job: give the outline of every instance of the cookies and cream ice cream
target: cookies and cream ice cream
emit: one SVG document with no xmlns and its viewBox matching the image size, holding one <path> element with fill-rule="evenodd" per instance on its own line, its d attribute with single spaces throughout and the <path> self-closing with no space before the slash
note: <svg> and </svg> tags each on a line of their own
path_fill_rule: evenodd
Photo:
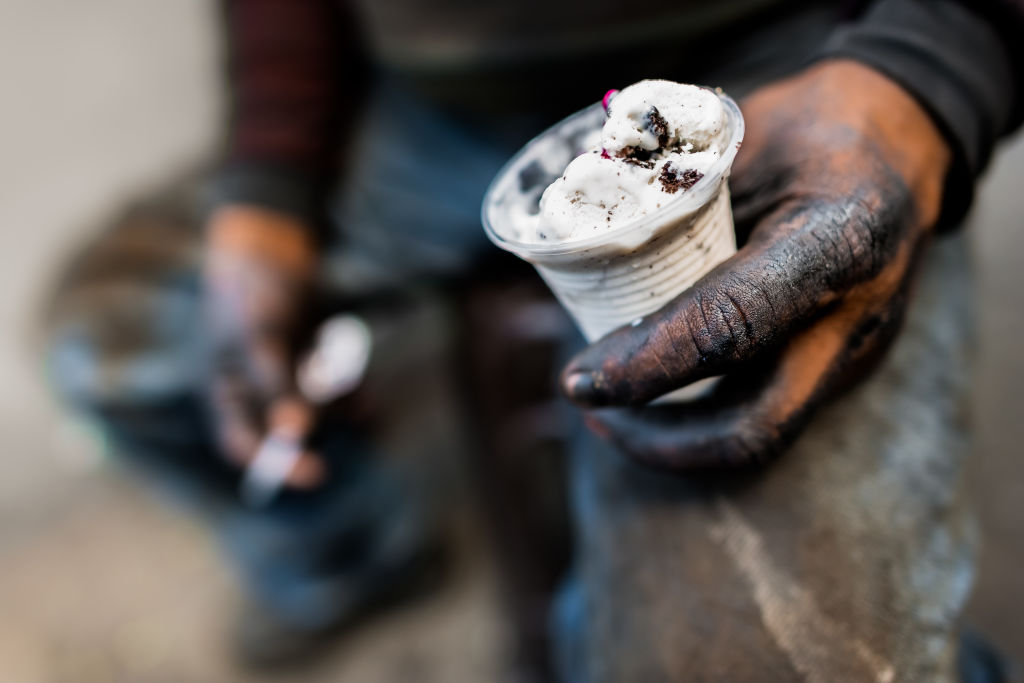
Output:
<svg viewBox="0 0 1024 683">
<path fill-rule="evenodd" d="M 576 239 L 599 232 L 613 230 L 657 211 L 665 204 L 692 187 L 720 159 L 726 129 L 725 110 L 716 93 L 703 88 L 661 80 L 644 80 L 619 92 L 610 91 L 604 99 L 607 115 L 599 140 L 592 148 L 569 163 L 562 175 L 547 188 L 540 201 L 541 220 L 535 231 L 525 231 L 522 237 L 539 241 Z"/>
<path fill-rule="evenodd" d="M 727 178 L 743 134 L 743 119 L 734 102 L 719 92 L 700 87 L 650 79 L 606 95 L 604 100 L 567 118 L 526 145 L 495 178 L 485 198 L 482 213 L 485 228 L 493 242 L 531 262 L 591 341 L 658 309 L 736 251 Z"/>
</svg>

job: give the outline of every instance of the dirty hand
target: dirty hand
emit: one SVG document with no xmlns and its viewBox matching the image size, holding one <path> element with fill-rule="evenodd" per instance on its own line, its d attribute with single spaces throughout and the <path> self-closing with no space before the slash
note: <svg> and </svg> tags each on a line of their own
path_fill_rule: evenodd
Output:
<svg viewBox="0 0 1024 683">
<path fill-rule="evenodd" d="M 224 456 L 241 467 L 253 458 L 265 437 L 272 434 L 303 443 L 313 426 L 315 415 L 312 406 L 301 397 L 295 385 L 295 361 L 304 335 L 309 333 L 314 274 L 317 261 L 316 249 L 308 230 L 293 218 L 257 207 L 225 206 L 214 212 L 208 224 L 203 283 L 204 314 L 209 343 L 208 395 L 217 438 Z M 316 454 L 304 451 L 285 483 L 296 488 L 313 488 L 321 482 L 325 473 L 322 459 Z"/>
<path fill-rule="evenodd" d="M 817 407 L 864 373 L 894 338 L 902 319 L 915 262 L 938 217 L 951 151 L 932 121 L 912 97 L 885 76 L 856 62 L 840 60 L 821 63 L 796 76 L 761 89 L 742 104 L 748 130 L 731 179 L 740 251 L 636 327 L 623 327 L 582 351 L 562 372 L 563 391 L 585 407 L 637 406 L 701 378 L 726 375 L 710 396 L 690 403 L 589 412 L 588 424 L 636 460 L 656 467 L 677 470 L 760 463 L 775 455 L 796 436 Z"/>
</svg>

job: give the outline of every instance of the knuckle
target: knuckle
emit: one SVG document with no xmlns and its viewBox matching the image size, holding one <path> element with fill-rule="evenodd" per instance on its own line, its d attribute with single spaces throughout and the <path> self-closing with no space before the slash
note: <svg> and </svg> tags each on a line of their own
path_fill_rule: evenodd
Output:
<svg viewBox="0 0 1024 683">
<path fill-rule="evenodd" d="M 746 358 L 771 334 L 769 329 L 772 318 L 767 312 L 774 308 L 763 287 L 754 287 L 729 279 L 718 289 L 702 292 L 698 295 L 695 309 L 688 317 L 687 321 L 693 342 L 700 352 L 701 361 L 705 364 L 736 361 Z"/>
<path fill-rule="evenodd" d="M 820 196 L 795 208 L 789 218 L 790 224 L 795 226 L 795 243 L 778 254 L 798 267 L 793 283 L 797 292 L 839 292 L 875 276 L 893 259 L 906 236 L 913 217 L 913 203 L 908 190 L 900 178 L 890 171 L 891 177 L 880 178 L 877 172 L 867 176 L 858 186 L 840 196 L 832 193 Z"/>
<path fill-rule="evenodd" d="M 729 323 L 724 311 L 729 310 L 723 306 L 721 293 L 716 291 L 698 293 L 697 302 L 697 312 L 699 316 L 700 329 L 708 347 L 708 353 L 703 353 L 704 356 L 712 356 L 722 359 L 727 359 L 735 356 L 739 341 Z"/>
</svg>

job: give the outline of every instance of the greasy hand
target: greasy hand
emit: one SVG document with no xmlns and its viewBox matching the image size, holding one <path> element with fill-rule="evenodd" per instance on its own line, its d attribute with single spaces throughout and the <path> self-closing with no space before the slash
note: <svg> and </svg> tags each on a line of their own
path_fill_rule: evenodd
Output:
<svg viewBox="0 0 1024 683">
<path fill-rule="evenodd" d="M 315 421 L 313 408 L 301 397 L 295 385 L 295 358 L 303 337 L 308 331 L 316 258 L 316 252 L 308 230 L 292 218 L 256 207 L 226 206 L 214 213 L 208 226 L 204 280 L 205 323 L 210 343 L 209 401 L 220 446 L 225 456 L 240 466 L 251 461 L 264 438 L 271 433 L 304 442 Z M 323 462 L 317 454 L 305 452 L 285 483 L 296 488 L 315 487 L 324 477 Z"/>
<path fill-rule="evenodd" d="M 916 259 L 937 219 L 950 152 L 930 118 L 904 90 L 877 72 L 851 61 L 830 61 L 758 91 L 742 104 L 748 130 L 731 179 L 738 238 L 743 245 L 737 254 L 636 327 L 623 327 L 581 352 L 562 373 L 564 393 L 583 406 L 637 406 L 701 378 L 726 374 L 711 396 L 689 404 L 625 410 L 599 410 L 587 415 L 591 426 L 637 460 L 655 466 L 679 470 L 761 462 L 778 453 L 796 435 L 817 407 L 865 372 L 895 336 L 901 321 Z"/>
</svg>

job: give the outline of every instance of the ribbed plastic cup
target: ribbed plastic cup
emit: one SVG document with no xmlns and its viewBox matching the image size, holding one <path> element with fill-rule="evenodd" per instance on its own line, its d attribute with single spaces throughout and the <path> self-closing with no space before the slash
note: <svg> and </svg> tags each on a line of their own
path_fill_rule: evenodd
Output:
<svg viewBox="0 0 1024 683">
<path fill-rule="evenodd" d="M 572 115 L 532 140 L 501 169 L 486 193 L 481 216 L 487 235 L 496 245 L 532 263 L 591 342 L 616 329 L 658 309 L 736 251 L 727 179 L 744 131 L 742 115 L 732 99 L 719 93 L 726 112 L 728 140 L 719 159 L 691 189 L 665 202 L 659 211 L 619 228 L 580 239 L 549 243 L 526 242 L 518 238 L 523 216 L 537 216 L 542 191 L 561 174 L 572 159 L 585 152 L 606 119 L 600 102 Z"/>
<path fill-rule="evenodd" d="M 605 122 L 605 110 L 599 102 L 571 115 L 530 141 L 499 171 L 485 195 L 482 207 L 482 220 L 485 231 L 494 244 L 532 263 L 591 343 L 617 328 L 635 321 L 661 308 L 737 250 L 728 187 L 728 175 L 744 134 L 743 117 L 733 99 L 717 91 L 726 113 L 725 145 L 719 159 L 693 187 L 665 202 L 658 211 L 621 227 L 581 239 L 549 243 L 522 241 L 520 232 L 528 221 L 544 221 L 539 214 L 539 200 L 546 187 L 559 177 L 572 159 L 588 150 Z"/>
</svg>

